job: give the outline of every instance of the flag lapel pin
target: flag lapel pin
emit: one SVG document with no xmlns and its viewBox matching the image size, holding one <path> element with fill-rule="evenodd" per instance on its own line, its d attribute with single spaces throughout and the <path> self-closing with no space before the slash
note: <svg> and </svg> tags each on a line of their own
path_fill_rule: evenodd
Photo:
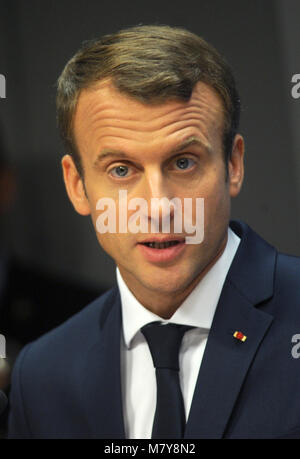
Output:
<svg viewBox="0 0 300 459">
<path fill-rule="evenodd" d="M 235 338 L 243 342 L 245 342 L 247 338 L 247 336 L 245 336 L 242 332 L 238 331 L 235 331 L 235 333 L 233 335 Z"/>
</svg>

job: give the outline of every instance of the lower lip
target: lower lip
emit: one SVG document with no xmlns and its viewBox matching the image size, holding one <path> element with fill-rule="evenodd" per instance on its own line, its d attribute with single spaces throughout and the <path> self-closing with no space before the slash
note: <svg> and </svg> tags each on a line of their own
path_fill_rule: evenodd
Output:
<svg viewBox="0 0 300 459">
<path fill-rule="evenodd" d="M 175 260 L 182 252 L 186 247 L 185 240 L 177 244 L 164 249 L 160 249 L 152 248 L 142 244 L 138 244 L 139 249 L 144 257 L 145 257 L 147 261 L 156 263 L 169 262 Z"/>
</svg>

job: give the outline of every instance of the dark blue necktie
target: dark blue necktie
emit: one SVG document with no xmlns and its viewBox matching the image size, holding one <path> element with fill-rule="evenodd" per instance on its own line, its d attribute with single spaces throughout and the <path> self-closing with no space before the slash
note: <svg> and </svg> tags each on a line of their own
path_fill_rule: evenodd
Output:
<svg viewBox="0 0 300 459">
<path fill-rule="evenodd" d="M 184 333 L 194 327 L 172 324 L 162 325 L 161 322 L 153 322 L 143 327 L 141 330 L 147 341 L 151 353 L 154 366 L 156 368 L 157 396 L 156 408 L 152 432 L 152 439 L 176 439 L 183 438 L 186 421 L 185 416 L 184 404 L 179 381 L 179 351 Z"/>
</svg>

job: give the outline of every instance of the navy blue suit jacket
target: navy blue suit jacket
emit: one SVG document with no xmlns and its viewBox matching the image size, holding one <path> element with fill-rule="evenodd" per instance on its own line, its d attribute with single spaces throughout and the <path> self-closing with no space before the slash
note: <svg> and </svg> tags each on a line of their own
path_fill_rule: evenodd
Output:
<svg viewBox="0 0 300 459">
<path fill-rule="evenodd" d="M 292 357 L 292 337 L 300 332 L 300 258 L 280 254 L 245 224 L 239 221 L 231 221 L 230 226 L 242 239 L 225 281 L 213 321 L 198 377 L 184 438 L 300 438 L 300 359 Z M 60 326 L 23 348 L 14 368 L 10 401 L 9 438 L 124 438 L 120 369 L 121 312 L 119 291 L 114 287 Z M 248 338 L 243 342 L 233 337 L 234 331 L 242 331 Z"/>
</svg>

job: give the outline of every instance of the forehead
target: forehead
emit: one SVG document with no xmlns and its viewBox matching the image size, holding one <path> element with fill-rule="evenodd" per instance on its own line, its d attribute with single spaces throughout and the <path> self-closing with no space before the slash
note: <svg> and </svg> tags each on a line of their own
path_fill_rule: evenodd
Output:
<svg viewBox="0 0 300 459">
<path fill-rule="evenodd" d="M 159 104 L 145 104 L 119 92 L 107 79 L 98 83 L 91 88 L 83 90 L 79 97 L 74 119 L 74 133 L 76 142 L 80 152 L 84 153 L 107 148 L 138 148 L 142 145 L 150 150 L 151 148 L 159 145 L 160 149 L 165 145 L 166 148 L 189 137 L 195 135 L 205 143 L 209 143 L 213 148 L 213 143 L 220 144 L 224 127 L 224 112 L 222 100 L 215 90 L 204 83 L 198 82 L 195 87 L 189 101 L 166 101 Z"/>
</svg>

